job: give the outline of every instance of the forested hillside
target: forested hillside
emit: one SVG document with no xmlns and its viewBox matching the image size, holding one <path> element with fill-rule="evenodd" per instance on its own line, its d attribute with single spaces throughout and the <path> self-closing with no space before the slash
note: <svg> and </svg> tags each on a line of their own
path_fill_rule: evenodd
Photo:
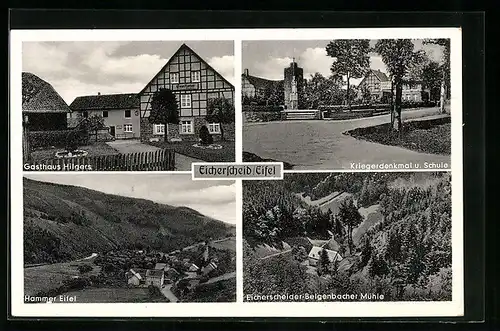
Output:
<svg viewBox="0 0 500 331">
<path fill-rule="evenodd" d="M 87 256 L 93 253 L 118 248 L 149 247 L 166 251 L 172 251 L 205 240 L 221 238 L 234 235 L 235 231 L 234 227 L 201 214 L 197 211 L 184 207 L 175 207 L 150 201 L 108 194 L 80 187 L 34 181 L 24 178 L 24 260 L 26 264 L 59 262 Z"/>
<path fill-rule="evenodd" d="M 243 199 L 245 293 L 273 294 L 281 292 L 299 294 L 302 289 L 323 293 L 384 293 L 384 300 L 451 300 L 451 179 L 449 173 L 343 173 L 336 174 L 286 174 L 284 181 L 246 181 L 243 186 L 244 200 Z M 338 244 L 344 260 L 330 272 L 319 276 L 308 272 L 303 262 L 305 257 L 295 246 L 291 254 L 281 255 L 277 258 L 261 259 L 255 254 L 255 247 L 264 243 L 278 245 L 283 241 L 293 245 L 287 237 L 328 238 L 332 234 Z M 303 193 L 315 201 L 333 192 L 348 192 L 337 212 L 323 212 L 316 206 L 308 206 L 295 194 Z M 366 209 L 376 209 L 378 219 L 362 216 L 360 212 Z M 265 278 L 268 285 L 260 283 Z"/>
</svg>

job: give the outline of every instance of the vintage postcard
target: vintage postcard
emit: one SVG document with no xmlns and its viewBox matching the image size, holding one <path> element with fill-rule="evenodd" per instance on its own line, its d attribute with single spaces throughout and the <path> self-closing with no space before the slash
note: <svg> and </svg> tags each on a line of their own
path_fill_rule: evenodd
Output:
<svg viewBox="0 0 500 331">
<path fill-rule="evenodd" d="M 322 317 L 455 317 L 464 315 L 462 103 L 462 59 L 461 30 L 457 28 L 386 28 L 374 29 L 12 30 L 10 47 L 11 207 L 11 308 L 15 317 Z"/>
</svg>

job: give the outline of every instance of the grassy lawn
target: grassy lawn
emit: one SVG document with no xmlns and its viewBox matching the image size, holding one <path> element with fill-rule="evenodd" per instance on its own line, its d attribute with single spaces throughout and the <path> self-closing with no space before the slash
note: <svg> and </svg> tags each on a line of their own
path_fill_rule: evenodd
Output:
<svg viewBox="0 0 500 331">
<path fill-rule="evenodd" d="M 88 156 L 111 155 L 119 154 L 117 150 L 111 147 L 103 142 L 98 142 L 91 145 L 83 146 L 79 146 L 78 149 L 83 150 L 88 152 Z M 55 158 L 55 153 L 59 151 L 64 150 L 63 148 L 47 148 L 43 149 L 39 149 L 32 151 L 31 155 L 34 162 L 40 161 L 42 160 Z"/>
<path fill-rule="evenodd" d="M 444 119 L 425 121 L 414 121 L 403 124 L 403 131 L 401 135 L 395 133 L 391 133 L 390 128 L 390 124 L 385 124 L 371 127 L 355 129 L 346 133 L 356 138 L 387 145 L 397 146 L 420 152 L 433 154 L 446 155 L 451 155 L 451 129 L 450 118 L 442 118 Z"/>
<path fill-rule="evenodd" d="M 84 276 L 98 275 L 102 267 L 93 264 L 90 260 L 83 260 L 85 261 L 59 263 L 44 265 L 41 266 L 24 268 L 24 290 L 26 295 L 34 295 L 40 292 L 45 292 L 57 288 L 62 285 L 63 280 L 68 279 L 74 276 L 80 276 L 81 274 L 78 270 L 78 266 L 84 264 L 90 264 L 93 268 L 93 270 Z"/>
<path fill-rule="evenodd" d="M 215 283 L 207 284 L 201 284 L 192 292 L 182 299 L 183 302 L 236 302 L 236 278 L 232 278 L 232 279 L 220 281 Z"/>
<path fill-rule="evenodd" d="M 214 242 L 210 243 L 210 246 L 220 250 L 229 250 L 235 252 L 236 250 L 236 238 L 234 237 L 230 238 L 226 239 L 228 240 L 223 240 L 216 242 Z"/>
<path fill-rule="evenodd" d="M 195 142 L 182 141 L 184 142 L 176 142 L 166 143 L 162 142 L 148 143 L 154 146 L 161 148 L 165 148 L 173 150 L 177 153 L 185 155 L 193 158 L 202 160 L 208 162 L 235 162 L 235 141 L 217 141 L 213 143 L 215 144 L 222 145 L 222 149 L 217 150 L 211 149 L 203 149 L 198 147 L 194 147 Z"/>
<path fill-rule="evenodd" d="M 89 287 L 82 290 L 67 292 L 64 295 L 77 297 L 75 303 L 125 303 L 148 302 L 168 302 L 167 298 L 151 298 L 148 288 L 93 288 Z"/>
</svg>

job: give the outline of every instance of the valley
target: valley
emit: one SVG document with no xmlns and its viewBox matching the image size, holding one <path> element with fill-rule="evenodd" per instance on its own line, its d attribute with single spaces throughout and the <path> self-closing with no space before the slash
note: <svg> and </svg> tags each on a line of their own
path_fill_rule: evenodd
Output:
<svg viewBox="0 0 500 331">
<path fill-rule="evenodd" d="M 446 173 L 361 173 L 309 174 L 286 174 L 283 181 L 246 181 L 243 186 L 244 258 L 244 294 L 263 295 L 281 293 L 336 293 L 340 294 L 359 293 L 379 293 L 386 300 L 451 300 L 451 184 L 450 175 Z M 358 298 L 369 298 L 365 294 Z"/>
<path fill-rule="evenodd" d="M 236 259 L 236 243 L 234 226 L 206 216 L 195 210 L 185 207 L 175 207 L 146 200 L 107 194 L 85 188 L 30 180 L 24 178 L 24 278 L 25 296 L 42 297 L 76 296 L 78 302 L 168 302 L 172 299 L 162 294 L 167 286 L 178 293 L 175 301 L 197 300 L 197 287 L 223 286 L 226 295 L 216 300 L 235 301 L 236 285 L 230 282 L 235 277 Z"/>
</svg>

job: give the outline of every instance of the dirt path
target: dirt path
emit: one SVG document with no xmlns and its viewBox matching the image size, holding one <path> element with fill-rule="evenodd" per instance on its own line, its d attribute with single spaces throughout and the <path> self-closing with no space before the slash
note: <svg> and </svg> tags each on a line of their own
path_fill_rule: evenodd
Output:
<svg viewBox="0 0 500 331">
<path fill-rule="evenodd" d="M 214 277 L 208 280 L 207 282 L 201 284 L 209 284 L 225 280 L 231 279 L 236 277 L 236 273 L 235 271 L 233 272 L 227 273 L 220 276 Z"/>
<path fill-rule="evenodd" d="M 377 125 L 390 122 L 390 115 L 382 115 L 373 117 L 349 120 L 335 121 L 321 121 L 315 120 L 269 122 L 265 123 L 251 123 L 243 126 L 243 150 L 257 155 L 262 158 L 268 158 L 290 163 L 294 166 L 293 170 L 311 170 L 351 169 L 351 163 L 403 163 L 444 162 L 451 163 L 450 155 L 438 155 L 421 153 L 396 146 L 389 146 L 357 139 L 344 134 L 344 132 L 352 129 Z M 403 120 L 407 120 L 420 118 L 427 119 L 449 115 L 439 115 L 439 108 L 425 108 L 427 109 L 410 110 L 402 112 Z"/>
</svg>

